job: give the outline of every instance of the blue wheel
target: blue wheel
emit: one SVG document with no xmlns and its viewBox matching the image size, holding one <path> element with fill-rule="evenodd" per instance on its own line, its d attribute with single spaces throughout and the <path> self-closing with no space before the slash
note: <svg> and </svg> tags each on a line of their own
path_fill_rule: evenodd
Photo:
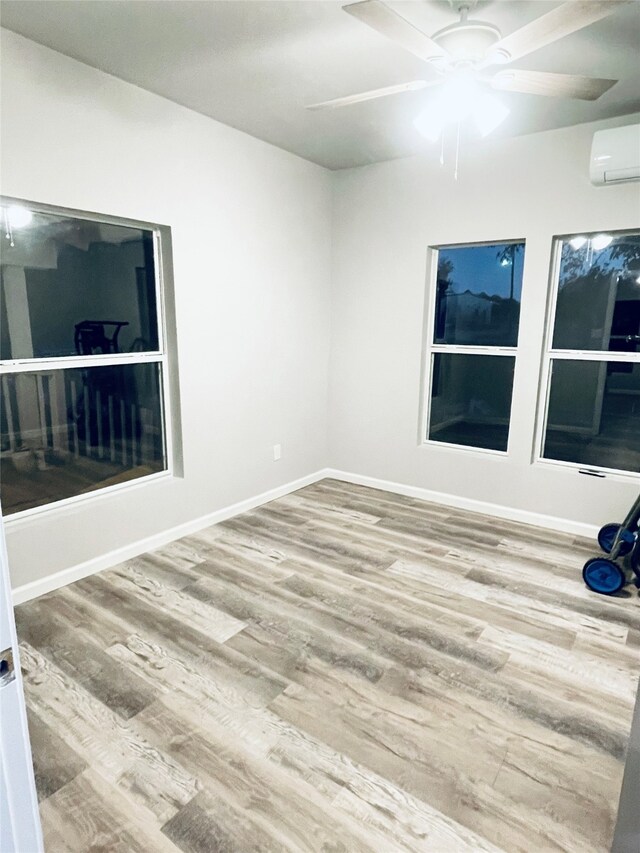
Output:
<svg viewBox="0 0 640 853">
<path fill-rule="evenodd" d="M 598 542 L 602 550 L 606 553 L 611 553 L 616 536 L 621 528 L 621 524 L 610 523 L 603 526 L 598 533 Z M 621 544 L 619 556 L 624 556 L 629 554 L 633 548 L 634 540 L 633 534 L 625 530 L 623 533 L 624 540 Z"/>
<path fill-rule="evenodd" d="M 597 593 L 608 595 L 612 595 L 620 591 L 626 585 L 626 577 L 624 572 L 617 564 L 610 560 L 598 557 L 589 560 L 585 563 L 582 573 L 583 579 L 588 588 Z"/>
</svg>

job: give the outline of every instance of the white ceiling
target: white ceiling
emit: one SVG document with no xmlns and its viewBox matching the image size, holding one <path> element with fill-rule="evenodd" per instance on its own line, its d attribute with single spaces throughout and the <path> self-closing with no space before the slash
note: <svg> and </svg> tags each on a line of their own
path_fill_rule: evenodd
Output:
<svg viewBox="0 0 640 853">
<path fill-rule="evenodd" d="M 428 89 L 326 112 L 308 112 L 303 105 L 423 77 L 425 64 L 342 11 L 342 3 L 328 0 L 158 0 L 4 0 L 0 5 L 2 25 L 24 36 L 331 169 L 355 166 L 414 154 L 427 146 L 411 123 L 432 95 Z M 527 95 L 500 94 L 512 115 L 494 135 L 523 134 L 640 111 L 640 2 L 636 0 L 607 18 L 515 62 L 514 67 L 615 78 L 621 81 L 594 103 Z M 506 34 L 559 4 L 545 0 L 480 0 L 471 16 L 493 22 Z M 447 0 L 414 0 L 388 4 L 428 34 L 458 19 Z"/>
</svg>

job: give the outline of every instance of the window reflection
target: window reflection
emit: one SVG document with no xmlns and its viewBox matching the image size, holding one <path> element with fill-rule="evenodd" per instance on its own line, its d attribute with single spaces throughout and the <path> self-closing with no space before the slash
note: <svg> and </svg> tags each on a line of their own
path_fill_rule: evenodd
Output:
<svg viewBox="0 0 640 853">
<path fill-rule="evenodd" d="M 552 372 L 544 450 L 544 458 L 581 464 L 586 466 L 640 472 L 640 364 L 627 362 L 588 361 L 556 359 L 552 361 Z"/>
<path fill-rule="evenodd" d="M 440 248 L 438 258 L 434 343 L 476 346 L 517 346 L 524 254 L 524 243 L 500 243 L 489 245 L 480 245 Z"/>
<path fill-rule="evenodd" d="M 138 363 L 134 364 L 46 370 L 1 376 L 0 404 L 0 445 L 3 512 L 9 514 L 155 473 L 166 469 L 161 406 L 161 369 L 159 363 Z"/>
<path fill-rule="evenodd" d="M 432 376 L 429 439 L 452 444 L 503 451 L 507 450 L 515 358 L 506 356 L 436 353 L 433 357 L 433 372 Z"/>
<path fill-rule="evenodd" d="M 596 234 L 588 237 L 577 236 L 562 243 L 553 344 L 553 349 L 595 350 L 617 352 L 640 352 L 640 235 L 622 235 Z"/>
<path fill-rule="evenodd" d="M 0 291 L 0 357 L 4 360 L 43 358 L 89 354 L 80 345 L 77 332 L 79 324 L 101 323 L 106 336 L 112 341 L 110 350 L 94 348 L 93 352 L 158 351 L 158 338 L 153 233 L 149 230 L 33 211 L 29 223 L 13 231 L 11 242 L 3 246 Z M 118 333 L 113 337 L 114 324 L 118 324 Z"/>
</svg>

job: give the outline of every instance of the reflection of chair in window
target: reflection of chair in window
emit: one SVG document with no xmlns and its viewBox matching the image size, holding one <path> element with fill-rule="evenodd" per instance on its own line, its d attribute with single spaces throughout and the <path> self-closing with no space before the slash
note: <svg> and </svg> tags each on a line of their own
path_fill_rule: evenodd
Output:
<svg viewBox="0 0 640 853">
<path fill-rule="evenodd" d="M 112 462 L 120 458 L 125 465 L 129 454 L 133 464 L 135 460 L 135 448 L 140 444 L 141 426 L 135 382 L 126 380 L 122 364 L 89 368 L 83 371 L 83 388 L 77 397 L 73 415 L 84 455 L 102 458 L 109 456 Z M 122 328 L 130 323 L 121 321 L 95 321 L 85 320 L 75 326 L 75 346 L 79 355 L 108 354 L 119 354 L 118 336 Z"/>
<path fill-rule="evenodd" d="M 118 338 L 121 328 L 130 324 L 126 321 L 94 321 L 86 320 L 75 325 L 75 334 L 74 338 L 76 351 L 79 355 L 91 355 L 97 353 L 119 353 Z M 107 327 L 114 327 L 110 337 L 107 333 Z"/>
</svg>

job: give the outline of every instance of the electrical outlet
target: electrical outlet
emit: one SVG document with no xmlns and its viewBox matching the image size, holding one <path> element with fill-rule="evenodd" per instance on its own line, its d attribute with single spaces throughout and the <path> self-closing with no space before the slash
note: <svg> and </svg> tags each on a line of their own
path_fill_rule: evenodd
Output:
<svg viewBox="0 0 640 853">
<path fill-rule="evenodd" d="M 277 461 L 281 459 L 282 452 L 280 444 L 275 444 L 273 447 L 273 457 L 274 461 Z"/>
</svg>

